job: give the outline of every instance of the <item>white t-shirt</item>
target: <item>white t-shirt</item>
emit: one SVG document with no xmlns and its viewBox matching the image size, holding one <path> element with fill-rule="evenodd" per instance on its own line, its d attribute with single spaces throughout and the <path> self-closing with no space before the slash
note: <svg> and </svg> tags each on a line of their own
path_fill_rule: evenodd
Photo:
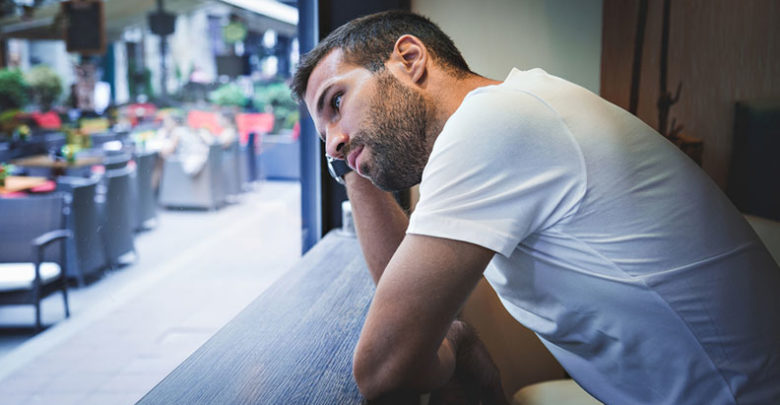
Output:
<svg viewBox="0 0 780 405">
<path fill-rule="evenodd" d="M 407 232 L 471 242 L 497 252 L 484 274 L 512 316 L 537 334 L 573 378 L 598 399 L 609 404 L 757 404 L 780 403 L 780 270 L 744 219 L 711 180 L 691 160 L 639 119 L 580 87 L 536 69 L 524 72 L 513 70 L 503 84 L 474 89 L 448 121 L 436 141 L 420 185 L 420 197 Z"/>
</svg>

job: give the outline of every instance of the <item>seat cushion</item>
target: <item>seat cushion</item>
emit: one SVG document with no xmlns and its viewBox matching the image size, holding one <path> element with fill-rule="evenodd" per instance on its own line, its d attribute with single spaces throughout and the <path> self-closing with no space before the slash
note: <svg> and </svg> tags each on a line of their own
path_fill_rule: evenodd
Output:
<svg viewBox="0 0 780 405">
<path fill-rule="evenodd" d="M 601 405 L 601 403 L 591 396 L 572 379 L 566 379 L 541 382 L 524 387 L 515 393 L 513 397 L 513 405 Z"/>
<path fill-rule="evenodd" d="M 4 291 L 27 290 L 32 289 L 35 276 L 35 267 L 33 263 L 0 263 L 0 292 Z M 52 262 L 42 262 L 40 269 L 40 273 L 43 284 L 49 283 L 57 279 L 61 270 L 59 264 Z"/>
</svg>

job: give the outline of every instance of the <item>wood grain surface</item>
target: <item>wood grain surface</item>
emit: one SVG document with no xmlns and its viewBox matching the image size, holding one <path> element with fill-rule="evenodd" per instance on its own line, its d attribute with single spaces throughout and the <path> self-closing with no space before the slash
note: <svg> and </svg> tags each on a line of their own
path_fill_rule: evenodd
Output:
<svg viewBox="0 0 780 405">
<path fill-rule="evenodd" d="M 682 87 L 680 101 L 671 108 L 669 117 L 684 125 L 683 133 L 703 140 L 703 168 L 725 190 L 730 165 L 736 102 L 779 98 L 780 91 L 780 2 L 772 0 L 737 1 L 729 0 L 687 0 L 671 2 L 668 87 L 672 92 L 681 81 Z M 626 109 L 629 103 L 634 38 L 639 0 L 603 0 L 602 66 L 600 96 Z M 639 96 L 638 117 L 655 128 L 658 120 L 657 105 L 659 86 L 659 60 L 662 18 L 662 1 L 649 1 Z"/>
<path fill-rule="evenodd" d="M 299 263 L 248 306 L 137 403 L 142 405 L 159 404 L 359 404 L 364 402 L 352 377 L 352 356 L 374 289 L 357 240 L 333 230 L 304 256 Z"/>
</svg>

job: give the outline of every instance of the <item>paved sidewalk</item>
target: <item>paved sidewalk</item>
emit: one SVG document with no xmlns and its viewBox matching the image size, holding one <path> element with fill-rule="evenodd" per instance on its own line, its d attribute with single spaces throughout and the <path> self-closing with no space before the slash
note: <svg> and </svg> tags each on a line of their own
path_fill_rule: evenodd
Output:
<svg viewBox="0 0 780 405">
<path fill-rule="evenodd" d="M 139 259 L 136 263 L 113 272 L 84 288 L 71 290 L 71 317 L 65 321 L 61 296 L 56 294 L 46 299 L 43 310 L 43 322 L 52 326 L 29 340 L 7 334 L 0 336 L 0 402 L 5 405 L 24 404 L 133 404 L 297 261 L 300 255 L 300 189 L 298 183 L 278 182 L 262 182 L 255 191 L 244 195 L 240 202 L 214 212 L 192 211 L 160 211 L 160 221 L 155 229 L 139 234 L 136 241 Z M 0 327 L 35 320 L 31 307 L 0 308 Z"/>
</svg>

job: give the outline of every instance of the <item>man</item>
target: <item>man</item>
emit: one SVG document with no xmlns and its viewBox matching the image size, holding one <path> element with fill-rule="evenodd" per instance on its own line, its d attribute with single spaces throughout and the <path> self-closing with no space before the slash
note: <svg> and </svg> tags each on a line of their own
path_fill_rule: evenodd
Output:
<svg viewBox="0 0 780 405">
<path fill-rule="evenodd" d="M 780 270 L 742 217 L 705 174 L 671 144 L 633 116 L 584 89 L 538 70 L 512 71 L 503 83 L 473 74 L 450 39 L 426 18 L 403 12 L 386 12 L 360 18 L 338 28 L 301 60 L 292 88 L 306 103 L 329 156 L 345 161 L 354 172 L 336 171 L 346 184 L 361 245 L 377 288 L 354 356 L 354 373 L 359 389 L 369 399 L 397 390 L 432 391 L 445 384 L 460 367 L 489 370 L 491 362 L 462 360 L 462 323 L 453 320 L 483 273 L 515 319 L 532 329 L 577 382 L 598 399 L 609 404 L 780 404 Z M 385 190 L 402 189 L 420 183 L 420 199 L 409 220 Z"/>
</svg>

